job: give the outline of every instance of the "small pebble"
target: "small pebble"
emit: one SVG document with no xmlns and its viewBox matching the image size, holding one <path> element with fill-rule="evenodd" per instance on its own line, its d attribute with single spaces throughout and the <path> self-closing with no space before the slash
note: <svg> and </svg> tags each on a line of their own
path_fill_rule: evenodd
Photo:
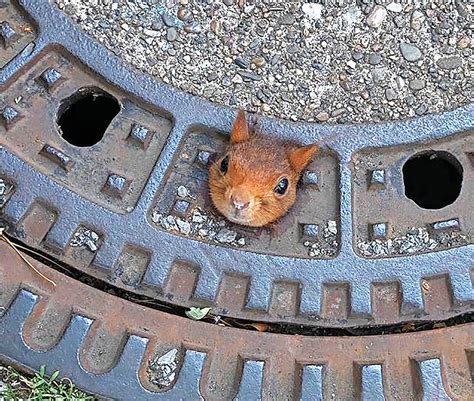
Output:
<svg viewBox="0 0 474 401">
<path fill-rule="evenodd" d="M 177 192 L 178 196 L 185 198 L 189 196 L 189 193 L 187 188 L 183 186 L 179 186 Z"/>
<path fill-rule="evenodd" d="M 235 58 L 234 61 L 235 64 L 241 68 L 245 69 L 249 67 L 249 63 L 246 61 L 240 58 Z"/>
<path fill-rule="evenodd" d="M 218 74 L 216 72 L 212 72 L 207 76 L 207 80 L 211 82 L 216 80 L 218 78 Z"/>
<path fill-rule="evenodd" d="M 385 96 L 388 101 L 392 101 L 396 99 L 398 97 L 396 91 L 391 88 L 387 88 L 385 91 Z"/>
<path fill-rule="evenodd" d="M 426 104 L 422 104 L 416 108 L 415 113 L 420 116 L 421 115 L 425 114 L 427 112 L 428 108 Z"/>
<path fill-rule="evenodd" d="M 239 84 L 243 83 L 243 79 L 241 75 L 237 74 L 236 73 L 232 79 L 232 82 L 235 84 Z"/>
<path fill-rule="evenodd" d="M 262 67 L 265 65 L 265 59 L 262 57 L 255 57 L 252 61 L 252 62 L 257 68 L 261 68 Z"/>
<path fill-rule="evenodd" d="M 399 13 L 403 10 L 403 8 L 402 4 L 394 2 L 391 3 L 386 6 L 387 10 L 392 12 Z"/>
<path fill-rule="evenodd" d="M 368 16 L 366 21 L 368 25 L 374 28 L 378 28 L 383 22 L 386 16 L 387 16 L 387 12 L 386 8 L 380 5 L 376 5 Z"/>
<path fill-rule="evenodd" d="M 243 70 L 239 70 L 238 73 L 241 77 L 248 80 L 257 81 L 261 80 L 261 77 L 257 74 L 251 71 Z"/>
<path fill-rule="evenodd" d="M 172 42 L 176 40 L 178 36 L 178 34 L 176 28 L 172 27 L 171 27 L 167 29 L 166 39 L 170 42 Z"/>
<path fill-rule="evenodd" d="M 176 22 L 174 18 L 167 12 L 163 12 L 161 15 L 163 22 L 167 27 L 172 27 L 176 26 Z"/>
<path fill-rule="evenodd" d="M 188 10 L 185 8 L 180 8 L 178 11 L 177 15 L 178 19 L 182 20 L 183 21 L 190 21 L 192 18 L 192 13 Z"/>
<path fill-rule="evenodd" d="M 200 34 L 202 31 L 202 27 L 199 23 L 195 22 L 190 23 L 192 24 L 188 24 L 184 26 L 184 28 L 185 32 L 193 34 Z"/>
<path fill-rule="evenodd" d="M 377 53 L 373 53 L 369 55 L 369 64 L 373 65 L 377 65 L 381 62 L 382 58 L 383 57 L 379 54 Z"/>
<path fill-rule="evenodd" d="M 403 43 L 400 43 L 400 50 L 402 54 L 402 55 L 407 61 L 412 62 L 419 60 L 422 56 L 422 54 L 419 48 L 411 44 L 405 42 L 401 42 Z"/>
<path fill-rule="evenodd" d="M 467 36 L 463 36 L 457 43 L 457 47 L 460 49 L 464 49 L 468 47 L 469 47 L 471 41 L 469 37 Z"/>
<path fill-rule="evenodd" d="M 292 14 L 284 14 L 284 15 L 280 17 L 279 22 L 280 24 L 285 25 L 293 25 L 296 21 L 295 16 Z"/>
<path fill-rule="evenodd" d="M 320 122 L 326 122 L 330 117 L 330 115 L 326 112 L 321 112 L 316 115 L 316 119 Z"/>
<path fill-rule="evenodd" d="M 425 88 L 426 83 L 424 80 L 420 79 L 415 79 L 411 81 L 410 80 L 409 87 L 410 89 L 416 91 L 423 90 L 421 89 Z"/>
<path fill-rule="evenodd" d="M 422 26 L 426 19 L 425 15 L 420 11 L 419 10 L 415 10 L 412 14 L 410 22 L 410 25 L 412 29 L 417 30 L 421 29 Z"/>
<path fill-rule="evenodd" d="M 352 60 L 351 60 L 347 62 L 348 67 L 352 69 L 355 69 L 357 64 Z"/>
<path fill-rule="evenodd" d="M 440 58 L 436 63 L 436 65 L 440 68 L 444 70 L 450 70 L 458 68 L 462 66 L 462 61 L 460 57 L 456 56 L 452 56 L 450 57 Z"/>
</svg>

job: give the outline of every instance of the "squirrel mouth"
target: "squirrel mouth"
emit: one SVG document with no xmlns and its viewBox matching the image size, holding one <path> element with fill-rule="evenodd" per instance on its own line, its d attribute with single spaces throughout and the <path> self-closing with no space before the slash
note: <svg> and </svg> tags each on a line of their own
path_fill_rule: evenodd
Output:
<svg viewBox="0 0 474 401">
<path fill-rule="evenodd" d="M 227 217 L 231 222 L 239 224 L 247 224 L 250 220 L 248 217 L 244 216 L 238 211 L 234 211 L 234 212 L 228 215 Z"/>
</svg>

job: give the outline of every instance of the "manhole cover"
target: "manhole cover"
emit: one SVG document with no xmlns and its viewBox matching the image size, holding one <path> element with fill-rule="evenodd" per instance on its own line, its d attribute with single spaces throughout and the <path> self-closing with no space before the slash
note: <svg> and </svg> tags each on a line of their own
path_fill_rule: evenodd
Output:
<svg viewBox="0 0 474 401">
<path fill-rule="evenodd" d="M 472 323 L 412 333 L 363 336 L 292 336 L 281 334 L 263 333 L 194 321 L 139 305 L 87 286 L 33 261 L 39 269 L 56 283 L 54 288 L 22 265 L 16 254 L 4 244 L 0 244 L 3 259 L 0 263 L 2 304 L 7 307 L 0 317 L 0 331 L 7 340 L 0 343 L 0 352 L 6 359 L 37 369 L 46 362 L 52 367 L 60 367 L 62 374 L 73 379 L 78 386 L 93 392 L 118 399 L 214 400 L 285 399 L 329 399 L 339 400 L 362 399 L 443 399 L 472 400 L 472 355 L 474 332 Z"/>
<path fill-rule="evenodd" d="M 224 221 L 211 205 L 207 184 L 209 163 L 225 148 L 235 112 L 178 92 L 129 67 L 83 33 L 51 3 L 33 0 L 22 2 L 24 10 L 9 2 L 0 12 L 17 36 L 8 42 L 0 76 L 0 217 L 10 239 L 58 262 L 39 267 L 59 284 L 54 289 L 30 273 L 7 247 L 1 244 L 0 331 L 10 340 L 0 345 L 1 355 L 31 368 L 68 361 L 62 372 L 90 391 L 113 397 L 136 394 L 136 399 L 153 397 L 171 399 L 254 399 L 367 398 L 370 393 L 391 399 L 446 397 L 469 400 L 472 369 L 472 321 L 474 124 L 472 104 L 451 112 L 398 123 L 375 125 L 326 126 L 261 119 L 261 130 L 306 144 L 321 142 L 325 149 L 304 171 L 294 208 L 278 224 L 278 230 L 244 228 Z M 238 326 L 229 328 L 181 319 L 185 307 L 210 307 L 217 324 L 227 318 Z M 270 329 L 263 334 L 251 331 L 258 323 Z M 55 271 L 57 263 L 68 271 L 68 277 Z M 21 34 L 17 26 L 30 27 Z"/>
</svg>

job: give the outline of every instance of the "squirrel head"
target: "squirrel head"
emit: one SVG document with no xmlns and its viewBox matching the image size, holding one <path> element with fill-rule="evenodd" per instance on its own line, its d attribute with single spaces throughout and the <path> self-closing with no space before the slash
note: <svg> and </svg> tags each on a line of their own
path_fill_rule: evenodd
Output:
<svg viewBox="0 0 474 401">
<path fill-rule="evenodd" d="M 288 211 L 295 201 L 297 185 L 301 173 L 320 147 L 316 145 L 302 146 L 260 134 L 250 132 L 244 111 L 239 111 L 231 132 L 230 145 L 225 153 L 210 166 L 209 179 L 210 196 L 215 206 L 229 221 L 246 226 L 260 227 L 271 223 L 281 217 Z"/>
</svg>

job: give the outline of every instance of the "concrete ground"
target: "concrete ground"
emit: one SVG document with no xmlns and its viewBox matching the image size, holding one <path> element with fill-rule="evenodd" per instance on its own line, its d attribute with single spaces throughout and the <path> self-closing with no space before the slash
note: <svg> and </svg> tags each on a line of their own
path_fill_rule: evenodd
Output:
<svg viewBox="0 0 474 401">
<path fill-rule="evenodd" d="M 441 0 L 400 2 L 365 0 L 324 1 L 307 3 L 302 1 L 283 2 L 247 0 L 57 0 L 58 5 L 89 33 L 118 55 L 140 69 L 180 89 L 220 104 L 240 107 L 267 115 L 288 119 L 337 123 L 396 120 L 453 109 L 473 101 L 472 10 L 468 0 L 446 2 Z"/>
</svg>

